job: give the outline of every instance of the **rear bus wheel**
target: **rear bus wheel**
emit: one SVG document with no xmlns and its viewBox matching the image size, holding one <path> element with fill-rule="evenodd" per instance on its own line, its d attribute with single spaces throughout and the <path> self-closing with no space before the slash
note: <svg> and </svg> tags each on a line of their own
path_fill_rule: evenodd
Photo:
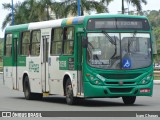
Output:
<svg viewBox="0 0 160 120">
<path fill-rule="evenodd" d="M 31 100 L 33 98 L 33 94 L 30 92 L 30 88 L 28 76 L 26 76 L 24 80 L 24 93 L 25 97 L 27 100 Z"/>
<path fill-rule="evenodd" d="M 129 105 L 133 105 L 134 104 L 136 100 L 136 96 L 126 96 L 122 97 L 124 104 Z"/>
<path fill-rule="evenodd" d="M 66 96 L 66 100 L 67 104 L 71 105 L 75 104 L 76 99 L 75 98 L 73 95 L 73 89 L 71 83 L 71 81 L 72 80 L 68 79 L 65 86 Z"/>
<path fill-rule="evenodd" d="M 37 99 L 35 100 L 42 99 L 42 97 L 43 97 L 41 93 L 32 93 L 30 89 L 29 80 L 28 76 L 26 76 L 24 80 L 24 95 L 27 100 L 30 100 Z"/>
</svg>

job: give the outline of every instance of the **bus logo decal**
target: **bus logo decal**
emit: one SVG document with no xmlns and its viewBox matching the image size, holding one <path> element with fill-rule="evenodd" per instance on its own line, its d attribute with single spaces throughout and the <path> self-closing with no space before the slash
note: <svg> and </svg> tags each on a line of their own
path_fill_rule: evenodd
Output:
<svg viewBox="0 0 160 120">
<path fill-rule="evenodd" d="M 35 64 L 32 60 L 30 61 L 29 62 L 29 71 L 32 72 L 39 72 L 39 64 Z"/>
<path fill-rule="evenodd" d="M 66 61 L 60 61 L 59 64 L 59 66 L 63 68 L 64 67 L 66 67 Z"/>
</svg>

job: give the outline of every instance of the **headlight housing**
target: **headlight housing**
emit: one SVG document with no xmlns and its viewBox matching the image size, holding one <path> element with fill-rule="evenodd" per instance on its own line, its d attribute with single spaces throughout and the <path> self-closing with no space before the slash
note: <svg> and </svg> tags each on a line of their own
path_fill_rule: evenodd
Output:
<svg viewBox="0 0 160 120">
<path fill-rule="evenodd" d="M 92 84 L 97 85 L 104 85 L 105 78 L 104 78 L 98 74 L 96 76 L 90 75 L 87 74 L 86 77 L 87 75 L 89 79 Z"/>
<path fill-rule="evenodd" d="M 151 80 L 153 76 L 151 73 L 149 76 L 148 74 L 148 76 L 143 78 L 138 84 L 143 85 L 148 84 Z"/>
</svg>

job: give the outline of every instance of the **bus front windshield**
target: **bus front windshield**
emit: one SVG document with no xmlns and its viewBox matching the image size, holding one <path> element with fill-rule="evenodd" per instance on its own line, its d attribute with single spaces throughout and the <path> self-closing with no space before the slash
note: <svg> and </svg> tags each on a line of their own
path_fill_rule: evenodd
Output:
<svg viewBox="0 0 160 120">
<path fill-rule="evenodd" d="M 95 68 L 106 69 L 135 69 L 149 67 L 147 66 L 151 65 L 151 45 L 150 34 L 148 33 L 107 33 L 102 31 L 102 33 L 88 33 L 87 35 L 88 39 L 87 56 L 87 61 L 90 66 Z"/>
</svg>

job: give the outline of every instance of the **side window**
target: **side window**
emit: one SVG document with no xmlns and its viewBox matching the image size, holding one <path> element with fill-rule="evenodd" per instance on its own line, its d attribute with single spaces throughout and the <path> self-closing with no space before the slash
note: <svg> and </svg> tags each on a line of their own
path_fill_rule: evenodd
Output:
<svg viewBox="0 0 160 120">
<path fill-rule="evenodd" d="M 12 52 L 12 34 L 7 34 L 6 37 L 5 50 L 5 56 L 11 56 Z"/>
<path fill-rule="evenodd" d="M 60 55 L 62 51 L 62 44 L 63 36 L 63 32 L 62 28 L 56 28 L 52 30 L 52 34 L 51 47 L 51 52 L 50 50 L 51 55 Z"/>
<path fill-rule="evenodd" d="M 64 28 L 64 38 L 63 36 L 64 40 L 64 54 L 67 55 L 72 55 L 74 52 L 74 27 L 67 27 L 69 28 Z"/>
<path fill-rule="evenodd" d="M 29 51 L 30 41 L 30 33 L 28 30 L 27 32 L 23 32 L 22 35 L 21 42 L 22 40 L 21 44 L 22 42 L 21 49 L 21 55 L 29 55 Z"/>
<path fill-rule="evenodd" d="M 35 30 L 37 31 L 32 31 L 31 45 L 31 55 L 34 56 L 39 56 L 40 52 L 40 44 L 41 34 L 40 30 Z"/>
</svg>

